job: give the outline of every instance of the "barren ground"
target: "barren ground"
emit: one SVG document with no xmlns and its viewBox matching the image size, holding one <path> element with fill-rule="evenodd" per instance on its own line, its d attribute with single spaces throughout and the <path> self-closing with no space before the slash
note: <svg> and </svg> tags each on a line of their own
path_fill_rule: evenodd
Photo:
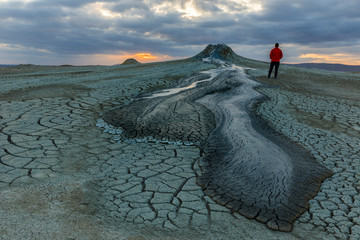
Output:
<svg viewBox="0 0 360 240">
<path fill-rule="evenodd" d="M 275 129 L 306 148 L 316 160 L 334 172 L 333 176 L 325 180 L 318 195 L 310 201 L 310 208 L 296 222 L 292 232 L 286 233 L 269 230 L 264 225 L 245 218 L 215 203 L 212 199 L 205 195 L 195 181 L 200 152 L 198 148 L 191 146 L 148 143 L 118 143 L 114 136 L 95 126 L 100 115 L 118 106 L 127 104 L 139 94 L 174 85 L 181 78 L 216 66 L 195 61 L 184 60 L 172 62 L 130 66 L 41 67 L 37 66 L 20 66 L 13 68 L 0 68 L 0 174 L 0 239 L 240 239 L 358 239 L 360 235 L 360 159 L 359 155 L 360 117 L 360 75 L 301 69 L 280 66 L 279 79 L 266 79 L 268 65 L 246 61 L 240 65 L 256 68 L 247 72 L 259 81 L 273 86 L 259 88 L 260 92 L 270 97 L 269 101 L 259 104 L 256 112 Z M 148 200 L 154 208 L 148 211 Z"/>
</svg>

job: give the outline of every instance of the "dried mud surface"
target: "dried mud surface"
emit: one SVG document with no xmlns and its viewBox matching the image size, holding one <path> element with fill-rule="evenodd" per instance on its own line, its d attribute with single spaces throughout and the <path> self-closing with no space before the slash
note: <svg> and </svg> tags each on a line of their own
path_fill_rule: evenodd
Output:
<svg viewBox="0 0 360 240">
<path fill-rule="evenodd" d="M 359 103 L 360 97 L 360 80 L 358 74 L 308 70 L 282 66 L 278 80 L 269 79 L 254 72 L 258 79 L 275 87 L 272 88 L 261 88 L 260 91 L 270 97 L 269 101 L 260 104 L 257 111 L 271 126 L 294 141 L 304 146 L 316 160 L 334 172 L 333 176 L 324 181 L 317 196 L 310 200 L 310 209 L 296 221 L 303 223 L 309 223 L 322 228 L 324 232 L 329 232 L 335 239 L 356 239 L 360 237 L 359 219 L 360 195 L 359 169 L 360 165 L 359 139 L 360 135 L 360 107 Z"/>
<path fill-rule="evenodd" d="M 331 175 L 331 171 L 319 164 L 299 146 L 293 145 L 282 136 L 278 136 L 267 134 L 266 138 L 253 128 L 252 124 L 266 132 L 269 126 L 262 124 L 256 124 L 251 118 L 249 108 L 250 103 L 259 101 L 260 95 L 253 89 L 258 84 L 249 79 L 242 69 L 234 67 L 220 67 L 221 71 L 210 81 L 202 82 L 200 86 L 174 94 L 155 98 L 136 100 L 127 105 L 106 113 L 103 118 L 105 122 L 124 131 L 124 138 L 141 139 L 148 138 L 166 141 L 181 141 L 185 143 L 198 143 L 205 155 L 201 160 L 202 164 L 198 182 L 209 196 L 232 211 L 240 213 L 249 218 L 253 218 L 264 223 L 271 229 L 286 231 L 291 231 L 293 221 L 308 208 L 308 200 L 316 195 L 322 181 Z M 202 79 L 200 75 L 191 78 L 193 82 Z"/>
<path fill-rule="evenodd" d="M 55 67 L 27 66 L 8 68 L 1 73 L 0 112 L 0 192 L 0 239 L 223 239 L 264 239 L 358 239 L 360 234 L 359 223 L 360 206 L 359 191 L 359 128 L 358 79 L 353 75 L 338 75 L 280 67 L 279 81 L 265 79 L 268 65 L 248 60 L 237 64 L 257 69 L 247 71 L 258 80 L 279 87 L 258 89 L 271 99 L 259 105 L 256 112 L 279 132 L 306 148 L 316 160 L 335 173 L 323 183 L 317 196 L 310 200 L 309 209 L 294 222 L 294 228 L 290 233 L 276 232 L 255 221 L 249 220 L 219 204 L 205 194 L 201 187 L 196 184 L 196 177 L 202 172 L 201 151 L 194 146 L 149 143 L 119 142 L 114 136 L 95 126 L 100 113 L 104 113 L 130 102 L 141 94 L 177 84 L 179 79 L 215 66 L 187 60 L 175 62 L 113 67 L 94 66 L 76 67 L 69 66 Z M 342 92 L 334 90 L 339 79 L 347 82 Z M 318 76 L 322 76 L 324 80 L 317 83 Z M 327 77 L 335 83 L 328 85 Z M 311 81 L 304 88 L 303 81 Z M 318 84 L 311 87 L 312 80 Z"/>
</svg>

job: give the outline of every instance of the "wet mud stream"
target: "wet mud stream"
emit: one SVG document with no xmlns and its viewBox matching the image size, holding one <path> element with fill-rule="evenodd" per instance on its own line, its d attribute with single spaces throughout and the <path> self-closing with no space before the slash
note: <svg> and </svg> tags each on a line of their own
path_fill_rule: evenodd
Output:
<svg viewBox="0 0 360 240">
<path fill-rule="evenodd" d="M 167 91 L 140 98 L 128 104 L 106 113 L 102 118 L 106 123 L 114 128 L 121 129 L 122 135 L 122 140 L 131 139 L 138 141 L 160 141 L 164 143 L 180 142 L 189 145 L 198 145 L 204 153 L 200 162 L 202 171 L 199 175 L 197 181 L 207 195 L 211 196 L 218 203 L 249 218 L 253 218 L 275 230 L 290 231 L 294 220 L 302 214 L 308 207 L 308 200 L 316 195 L 322 181 L 332 173 L 317 162 L 304 149 L 275 132 L 262 120 L 257 117 L 250 109 L 257 103 L 262 100 L 262 95 L 255 90 L 260 84 L 250 79 L 245 73 L 243 68 L 235 66 L 225 66 L 212 70 L 196 74 L 181 80 L 183 85 Z"/>
</svg>

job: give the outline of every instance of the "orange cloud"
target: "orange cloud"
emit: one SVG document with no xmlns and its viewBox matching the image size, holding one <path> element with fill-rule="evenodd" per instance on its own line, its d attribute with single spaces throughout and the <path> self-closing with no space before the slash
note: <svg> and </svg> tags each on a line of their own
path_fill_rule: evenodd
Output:
<svg viewBox="0 0 360 240">
<path fill-rule="evenodd" d="M 139 53 L 131 54 L 117 55 L 117 58 L 120 59 L 127 60 L 125 59 L 133 58 L 142 63 L 153 62 L 157 62 L 173 60 L 177 59 L 168 55 L 154 55 L 151 53 L 141 52 Z"/>
<path fill-rule="evenodd" d="M 133 58 L 137 58 L 138 59 L 147 61 L 152 60 L 156 60 L 160 58 L 160 57 L 152 55 L 151 53 L 135 53 L 137 54 L 133 55 Z"/>
<path fill-rule="evenodd" d="M 298 57 L 301 59 L 305 59 L 305 61 L 307 61 L 315 63 L 338 63 L 352 65 L 360 65 L 360 61 L 358 56 L 350 54 L 337 53 L 333 54 L 323 54 L 309 53 L 307 54 L 303 54 Z"/>
</svg>

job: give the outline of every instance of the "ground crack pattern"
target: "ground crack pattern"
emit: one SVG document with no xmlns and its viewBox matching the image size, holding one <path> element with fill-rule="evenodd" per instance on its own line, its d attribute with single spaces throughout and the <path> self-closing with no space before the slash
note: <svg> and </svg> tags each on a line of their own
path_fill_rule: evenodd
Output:
<svg viewBox="0 0 360 240">
<path fill-rule="evenodd" d="M 283 140 L 283 137 L 268 130 L 270 128 L 263 123 L 253 122 L 249 112 L 250 103 L 259 101 L 260 95 L 253 88 L 260 85 L 249 79 L 242 68 L 233 66 L 226 66 L 221 68 L 211 82 L 203 82 L 197 87 L 175 94 L 149 99 L 140 99 L 105 114 L 103 118 L 108 124 L 123 129 L 125 138 L 145 138 L 150 136 L 156 139 L 166 139 L 172 141 L 183 141 L 198 142 L 205 154 L 202 160 L 201 170 L 198 182 L 209 196 L 222 205 L 249 218 L 253 218 L 266 224 L 271 229 L 286 231 L 291 231 L 293 221 L 303 213 L 308 207 L 308 200 L 316 195 L 321 183 L 331 172 L 311 158 L 301 147 Z M 214 115 L 216 124 L 212 123 Z M 192 75 L 191 80 L 197 80 Z M 198 80 L 203 78 L 199 75 Z"/>
</svg>

